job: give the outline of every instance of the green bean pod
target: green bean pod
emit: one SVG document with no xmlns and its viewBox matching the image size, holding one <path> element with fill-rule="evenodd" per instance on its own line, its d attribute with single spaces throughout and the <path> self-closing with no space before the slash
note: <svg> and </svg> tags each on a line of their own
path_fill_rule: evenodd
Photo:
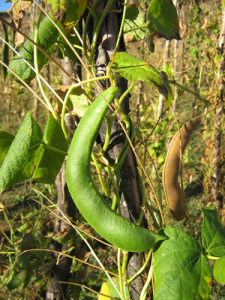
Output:
<svg viewBox="0 0 225 300">
<path fill-rule="evenodd" d="M 112 210 L 105 203 L 101 195 L 95 186 L 92 180 L 90 170 L 90 164 L 92 149 L 108 106 L 107 102 L 111 104 L 117 92 L 117 87 L 110 87 L 99 96 L 86 111 L 77 128 L 71 143 L 67 160 L 66 175 L 68 187 L 71 195 L 77 207 L 88 223 L 94 228 L 96 232 L 113 245 L 126 251 L 135 252 L 141 252 L 152 248 L 158 241 L 167 239 L 165 236 L 157 234 L 135 224 L 125 219 Z"/>
</svg>

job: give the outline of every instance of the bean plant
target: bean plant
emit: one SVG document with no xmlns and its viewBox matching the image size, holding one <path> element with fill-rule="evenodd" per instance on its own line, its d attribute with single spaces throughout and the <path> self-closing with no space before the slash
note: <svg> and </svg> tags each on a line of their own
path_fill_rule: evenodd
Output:
<svg viewBox="0 0 225 300">
<path fill-rule="evenodd" d="M 201 239 L 196 239 L 191 232 L 190 215 L 184 198 L 182 184 L 179 179 L 181 175 L 182 155 L 193 131 L 197 129 L 205 115 L 204 111 L 195 119 L 190 120 L 179 129 L 170 143 L 165 161 L 162 181 L 168 208 L 155 191 L 155 184 L 146 170 L 135 144 L 136 133 L 131 114 L 124 110 L 124 104 L 135 86 L 141 81 L 154 87 L 164 97 L 164 112 L 170 111 L 177 121 L 173 108 L 173 92 L 167 75 L 143 60 L 122 50 L 123 35 L 129 32 L 136 40 L 147 39 L 149 56 L 155 50 L 155 38 L 180 39 L 177 11 L 171 0 L 153 0 L 149 3 L 145 21 L 136 5 L 129 5 L 127 0 L 119 1 L 46 0 L 41 2 L 32 1 L 39 8 L 39 16 L 34 30 L 29 36 L 25 36 L 25 41 L 8 62 L 8 50 L 13 48 L 6 37 L 7 31 L 12 25 L 2 18 L 5 34 L 3 52 L 1 63 L 3 67 L 5 77 L 10 75 L 41 101 L 49 115 L 43 132 L 31 112 L 27 113 L 15 136 L 5 131 L 0 131 L 0 193 L 5 193 L 19 183 L 29 184 L 36 183 L 53 185 L 64 161 L 66 161 L 66 180 L 70 194 L 81 215 L 78 219 L 89 224 L 98 235 L 99 239 L 110 247 L 117 248 L 117 273 L 113 277 L 103 266 L 87 238 L 78 227 L 74 226 L 66 215 L 63 216 L 86 244 L 97 263 L 106 275 L 99 291 L 95 291 L 100 299 L 152 299 L 160 300 L 209 299 L 211 292 L 213 275 L 218 284 L 225 284 L 225 232 L 215 207 L 204 207 L 201 212 L 203 217 L 201 232 Z M 141 202 L 136 223 L 124 217 L 120 197 L 121 169 L 130 150 L 135 160 L 141 196 Z M 41 71 L 50 61 L 70 77 L 72 83 L 67 88 L 62 98 L 43 77 Z M 23 260 L 24 253 L 20 254 L 19 269 L 12 269 L 10 275 L 2 281 L 10 289 L 27 286 L 31 278 L 24 270 L 31 267 L 28 260 L 33 258 L 32 253 Z M 120 27 L 118 31 L 113 49 L 104 49 L 104 44 L 99 44 L 99 38 L 105 19 L 112 13 L 120 16 Z M 123 144 L 114 160 L 109 158 L 110 144 L 113 137 L 112 126 L 113 122 L 117 123 L 123 135 Z M 62 58 L 68 57 L 72 65 L 81 65 L 83 69 L 82 76 L 78 74 L 73 77 L 64 70 L 56 58 L 56 47 L 59 51 Z M 127 276 L 126 269 L 130 253 L 141 253 L 143 262 L 141 268 L 131 277 Z M 190 233 L 167 226 L 165 209 L 169 209 L 172 216 L 178 221 L 184 219 L 189 220 Z M 137 277 L 142 278 L 143 282 L 138 298 L 131 293 L 131 284 Z M 96 54 L 103 50 L 108 56 L 108 65 L 96 63 Z M 45 91 L 47 87 L 54 96 L 58 104 L 57 112 Z M 66 116 L 72 116 L 76 129 L 72 130 L 65 123 Z M 145 182 L 151 187 L 154 201 L 150 203 Z M 40 96 L 36 94 L 31 85 L 35 79 L 38 83 Z M 99 133 L 104 125 L 104 139 L 99 142 Z M 127 86 L 121 93 L 121 82 L 126 82 Z M 99 15 L 100 4 L 103 9 Z"/>
</svg>

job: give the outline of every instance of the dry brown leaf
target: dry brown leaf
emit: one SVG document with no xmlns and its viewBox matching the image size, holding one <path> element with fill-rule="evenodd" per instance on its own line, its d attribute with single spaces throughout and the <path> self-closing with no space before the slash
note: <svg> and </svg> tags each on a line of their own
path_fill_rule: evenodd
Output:
<svg viewBox="0 0 225 300">
<path fill-rule="evenodd" d="M 31 0 L 13 0 L 12 2 L 12 6 L 9 10 L 8 12 L 12 17 L 14 21 L 16 28 L 20 29 L 22 25 L 22 20 L 25 14 L 25 10 L 31 5 L 33 1 Z M 16 32 L 15 39 L 15 46 L 17 47 L 24 42 L 24 36 L 18 32 Z"/>
</svg>

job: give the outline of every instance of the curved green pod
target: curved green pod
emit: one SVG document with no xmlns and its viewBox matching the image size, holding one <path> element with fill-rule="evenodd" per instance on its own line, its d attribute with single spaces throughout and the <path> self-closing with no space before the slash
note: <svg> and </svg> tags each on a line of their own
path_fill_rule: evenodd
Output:
<svg viewBox="0 0 225 300">
<path fill-rule="evenodd" d="M 95 230 L 99 234 L 106 240 L 112 244 L 126 251 L 135 252 L 141 252 L 152 248 L 158 241 L 167 239 L 165 236 L 154 233 L 127 220 L 113 211 L 104 202 L 103 198 L 93 183 L 90 172 L 90 163 L 92 150 L 96 137 L 98 133 L 106 111 L 108 107 L 107 102 L 110 104 L 115 97 L 117 91 L 117 87 L 110 87 L 99 96 L 87 110 L 80 122 L 73 137 L 70 148 L 67 161 L 66 174 L 67 182 L 70 193 L 77 207 L 86 220 Z M 102 100 L 104 96 L 106 101 Z"/>
</svg>

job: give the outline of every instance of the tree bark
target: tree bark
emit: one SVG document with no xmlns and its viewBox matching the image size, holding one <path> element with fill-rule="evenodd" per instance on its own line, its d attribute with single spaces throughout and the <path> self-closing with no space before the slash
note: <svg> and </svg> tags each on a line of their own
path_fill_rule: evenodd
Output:
<svg viewBox="0 0 225 300">
<path fill-rule="evenodd" d="M 140 211 L 141 197 L 140 189 L 138 181 L 138 177 L 136 163 L 134 155 L 131 149 L 128 152 L 121 171 L 121 176 L 120 191 L 122 215 L 126 218 L 136 223 Z M 115 48 L 120 26 L 120 15 L 116 13 L 111 13 L 106 16 L 104 21 L 98 38 L 97 49 L 95 60 L 96 74 L 100 76 L 106 73 L 106 67 Z M 109 161 L 115 161 L 122 148 L 125 137 L 116 119 L 113 123 L 112 128 L 111 136 L 114 136 L 111 140 L 108 149 Z M 130 277 L 136 273 L 141 266 L 141 255 L 137 253 L 138 254 L 130 254 L 127 270 L 127 276 Z M 131 284 L 131 298 L 134 300 L 139 299 L 141 291 L 143 287 L 142 279 L 139 275 Z M 117 79 L 117 86 L 119 87 L 118 96 L 120 97 L 127 88 L 127 82 L 124 78 Z M 108 1 L 104 0 L 99 3 L 97 9 L 97 13 L 101 14 Z M 122 109 L 126 115 L 129 111 L 129 96 L 124 101 Z M 111 10 L 122 8 L 122 1 L 114 1 Z M 122 38 L 118 51 L 125 51 L 125 46 Z M 100 133 L 103 141 L 105 135 L 105 129 L 103 125 Z M 107 82 L 103 82 L 101 87 L 107 88 L 108 84 Z M 117 2 L 118 2 L 120 6 L 119 8 Z"/>
</svg>

